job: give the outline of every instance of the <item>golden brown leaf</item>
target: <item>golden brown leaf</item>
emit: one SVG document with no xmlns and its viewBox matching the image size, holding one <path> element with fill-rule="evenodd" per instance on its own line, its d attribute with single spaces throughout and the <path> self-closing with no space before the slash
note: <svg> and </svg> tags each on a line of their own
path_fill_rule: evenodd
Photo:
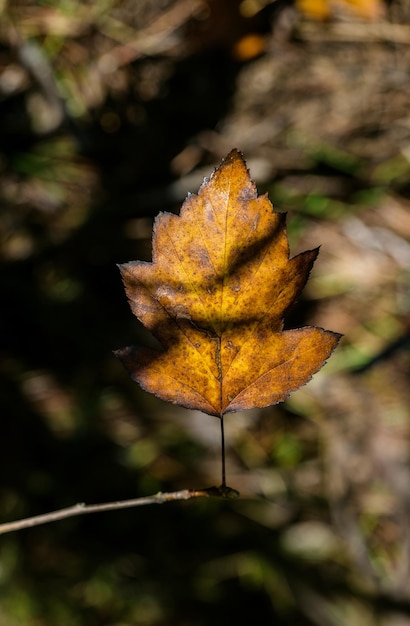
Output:
<svg viewBox="0 0 410 626">
<path fill-rule="evenodd" d="M 163 399 L 216 416 L 243 409 L 268 406 L 283 401 L 291 392 L 307 382 L 321 367 L 338 343 L 340 335 L 315 327 L 283 331 L 283 318 L 305 285 L 318 250 L 308 251 L 290 259 L 284 214 L 275 213 L 267 196 L 259 196 L 241 155 L 235 149 L 202 185 L 197 195 L 189 195 L 183 205 L 179 216 L 162 212 L 155 221 L 153 241 L 153 262 L 129 262 L 120 267 L 130 305 L 134 314 L 159 341 L 163 348 L 129 347 L 115 352 L 133 377 L 145 389 Z"/>
</svg>

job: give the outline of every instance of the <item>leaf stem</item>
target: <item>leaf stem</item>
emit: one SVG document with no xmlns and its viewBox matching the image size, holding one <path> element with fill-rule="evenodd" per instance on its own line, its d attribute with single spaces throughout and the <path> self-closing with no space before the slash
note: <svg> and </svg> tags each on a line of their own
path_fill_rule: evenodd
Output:
<svg viewBox="0 0 410 626">
<path fill-rule="evenodd" d="M 226 486 L 226 475 L 225 454 L 225 444 L 224 425 L 223 414 L 220 415 L 221 433 L 221 446 L 222 468 L 222 485 L 221 485 L 224 489 Z"/>
</svg>

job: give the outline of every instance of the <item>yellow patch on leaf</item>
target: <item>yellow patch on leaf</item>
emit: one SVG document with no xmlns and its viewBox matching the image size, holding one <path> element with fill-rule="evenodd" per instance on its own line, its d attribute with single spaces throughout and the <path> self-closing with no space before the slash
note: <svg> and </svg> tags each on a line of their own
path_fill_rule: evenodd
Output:
<svg viewBox="0 0 410 626">
<path fill-rule="evenodd" d="M 188 195 L 178 216 L 163 212 L 157 217 L 154 227 L 152 263 L 136 261 L 119 266 L 132 312 L 158 340 L 163 348 L 129 347 L 115 352 L 135 380 L 146 390 L 165 400 L 221 417 L 228 412 L 276 404 L 309 380 L 322 366 L 338 343 L 341 335 L 315 327 L 283 331 L 283 318 L 302 290 L 307 280 L 318 250 L 306 251 L 290 260 L 284 213 L 275 213 L 267 196 L 258 196 L 241 154 L 234 149 L 200 188 L 197 195 Z"/>
</svg>

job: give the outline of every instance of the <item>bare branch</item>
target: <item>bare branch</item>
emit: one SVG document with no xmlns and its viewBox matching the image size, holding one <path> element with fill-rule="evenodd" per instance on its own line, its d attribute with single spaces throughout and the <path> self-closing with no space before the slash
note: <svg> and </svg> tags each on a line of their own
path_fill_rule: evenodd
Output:
<svg viewBox="0 0 410 626">
<path fill-rule="evenodd" d="M 69 507 L 52 512 L 11 522 L 0 524 L 0 534 L 11 532 L 68 518 L 86 514 L 134 507 L 155 504 L 161 504 L 166 502 L 186 500 L 213 495 L 225 497 L 232 497 L 234 490 L 230 490 L 230 494 L 226 491 L 220 490 L 216 487 L 202 490 L 191 490 L 187 489 L 174 492 L 163 493 L 159 492 L 152 496 L 101 504 L 87 505 L 84 503 L 79 503 Z"/>
</svg>

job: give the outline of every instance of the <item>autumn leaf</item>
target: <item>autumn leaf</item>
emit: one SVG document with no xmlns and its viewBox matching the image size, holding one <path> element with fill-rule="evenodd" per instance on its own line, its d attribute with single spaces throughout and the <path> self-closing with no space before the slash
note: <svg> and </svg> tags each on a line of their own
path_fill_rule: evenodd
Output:
<svg viewBox="0 0 410 626">
<path fill-rule="evenodd" d="M 340 335 L 314 326 L 283 331 L 283 319 L 305 285 L 319 250 L 309 250 L 290 259 L 284 213 L 275 213 L 267 196 L 258 196 L 240 152 L 233 150 L 200 188 L 198 194 L 187 196 L 179 216 L 163 212 L 157 217 L 154 227 L 152 263 L 136 261 L 119 266 L 133 313 L 160 343 L 161 348 L 131 347 L 117 350 L 116 354 L 141 387 L 164 400 L 220 417 L 229 412 L 277 404 L 309 380 L 322 366 L 338 343 Z"/>
<path fill-rule="evenodd" d="M 340 19 L 342 15 L 346 18 L 357 16 L 365 20 L 377 20 L 382 18 L 385 13 L 385 3 L 381 0 L 296 0 L 295 5 L 299 11 L 309 18 L 317 20 L 328 20 L 332 18 Z"/>
</svg>

